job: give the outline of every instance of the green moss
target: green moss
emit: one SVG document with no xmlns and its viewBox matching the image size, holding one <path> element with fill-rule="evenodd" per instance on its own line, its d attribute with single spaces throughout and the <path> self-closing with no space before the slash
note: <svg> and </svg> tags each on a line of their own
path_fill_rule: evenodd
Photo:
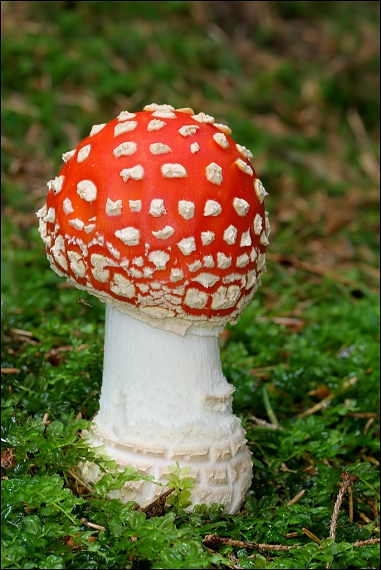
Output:
<svg viewBox="0 0 381 570">
<path fill-rule="evenodd" d="M 39 2 L 5 2 L 2 35 L 2 170 L 2 494 L 2 568 L 325 568 L 374 568 L 378 566 L 378 544 L 352 544 L 374 538 L 379 524 L 378 510 L 379 392 L 378 162 L 379 148 L 379 4 L 375 2 L 266 2 L 262 3 L 170 2 Z M 34 214 L 45 198 L 46 182 L 58 173 L 62 153 L 74 147 L 95 124 L 107 121 L 124 109 L 134 110 L 154 101 L 204 111 L 232 127 L 234 138 L 254 152 L 253 163 L 270 194 L 266 202 L 273 228 L 264 283 L 236 326 L 228 328 L 220 345 L 224 374 L 235 387 L 234 410 L 241 417 L 253 455 L 254 479 L 242 513 L 224 516 L 220 505 L 198 505 L 190 515 L 185 512 L 193 480 L 174 465 L 170 483 L 175 487 L 162 516 L 149 517 L 129 503 L 106 499 L 107 491 L 139 476 L 132 469 L 117 473 L 113 463 L 94 456 L 79 435 L 97 411 L 103 362 L 104 304 L 84 293 L 70 288 L 48 267 Z M 97 460 L 106 473 L 93 491 L 79 487 L 72 470 L 82 460 Z M 343 470 L 359 477 L 345 497 L 338 517 L 336 542 L 329 538 L 331 518 Z M 283 545 L 289 550 L 257 550 L 251 543 Z M 203 539 L 212 533 L 226 540 L 209 549 Z M 320 548 L 303 529 L 319 537 Z"/>
</svg>

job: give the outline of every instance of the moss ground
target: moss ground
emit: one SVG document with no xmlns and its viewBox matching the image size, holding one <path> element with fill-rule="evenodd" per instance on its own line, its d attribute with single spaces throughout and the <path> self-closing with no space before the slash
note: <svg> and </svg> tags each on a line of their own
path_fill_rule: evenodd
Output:
<svg viewBox="0 0 381 570">
<path fill-rule="evenodd" d="M 377 568 L 379 564 L 379 218 L 379 2 L 289 1 L 221 2 L 7 1 L 2 3 L 2 487 L 3 499 L 2 568 Z M 106 498 L 107 491 L 136 476 L 131 470 L 121 475 L 109 473 L 94 490 L 85 489 L 76 478 L 75 465 L 92 454 L 77 436 L 97 410 L 102 368 L 104 305 L 70 287 L 50 271 L 38 233 L 35 212 L 43 204 L 47 182 L 57 174 L 63 152 L 76 146 L 94 124 L 108 121 L 122 110 L 136 110 L 153 101 L 208 112 L 231 127 L 235 138 L 254 153 L 254 165 L 270 194 L 266 203 L 273 229 L 264 283 L 237 325 L 226 329 L 220 340 L 224 374 L 236 386 L 234 406 L 247 431 L 255 469 L 254 483 L 240 514 L 224 517 L 218 505 L 197 507 L 192 515 L 184 512 L 190 480 L 175 469 L 172 484 L 177 489 L 165 508 L 153 515 Z M 354 480 L 333 518 L 335 502 L 345 473 Z M 332 539 L 332 516 L 336 537 Z"/>
</svg>

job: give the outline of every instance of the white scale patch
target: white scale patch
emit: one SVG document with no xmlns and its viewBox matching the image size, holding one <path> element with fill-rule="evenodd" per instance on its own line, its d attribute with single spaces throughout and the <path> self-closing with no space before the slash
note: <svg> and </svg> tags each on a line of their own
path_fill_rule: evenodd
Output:
<svg viewBox="0 0 381 570">
<path fill-rule="evenodd" d="M 95 224 L 89 224 L 83 228 L 87 234 L 91 234 L 95 229 L 96 228 Z"/>
<path fill-rule="evenodd" d="M 161 216 L 162 214 L 166 213 L 166 212 L 163 199 L 153 199 L 151 202 L 149 212 L 152 216 L 157 217 Z"/>
<path fill-rule="evenodd" d="M 36 212 L 37 217 L 40 219 L 41 219 L 46 216 L 47 212 L 47 206 L 45 202 L 42 207 Z"/>
<path fill-rule="evenodd" d="M 76 243 L 80 248 L 84 257 L 87 257 L 88 255 L 88 246 L 84 243 L 82 239 L 78 238 L 74 238 L 74 242 L 72 243 Z"/>
<path fill-rule="evenodd" d="M 232 225 L 230 225 L 224 232 L 223 237 L 224 241 L 228 244 L 231 245 L 235 244 L 237 237 L 238 230 Z"/>
<path fill-rule="evenodd" d="M 68 151 L 62 154 L 62 159 L 65 163 L 69 162 L 74 155 L 76 151 L 75 148 L 74 150 Z"/>
<path fill-rule="evenodd" d="M 50 180 L 47 184 L 49 190 L 53 189 L 54 194 L 58 194 L 62 189 L 63 184 L 64 180 L 64 175 L 59 175 L 61 176 L 56 177 L 52 180 Z"/>
<path fill-rule="evenodd" d="M 178 211 L 181 216 L 185 219 L 188 220 L 193 218 L 194 217 L 195 209 L 195 205 L 194 203 L 190 201 L 180 200 L 178 203 Z"/>
<path fill-rule="evenodd" d="M 77 162 L 80 163 L 81 163 L 88 157 L 91 150 L 91 145 L 89 144 L 80 149 L 77 156 Z"/>
<path fill-rule="evenodd" d="M 211 268 L 215 266 L 215 265 L 214 261 L 213 256 L 209 255 L 203 257 L 203 266 L 209 268 Z"/>
<path fill-rule="evenodd" d="M 136 268 L 132 267 L 131 267 L 129 271 L 132 277 L 139 278 L 141 278 L 143 274 L 142 275 L 142 271 Z"/>
<path fill-rule="evenodd" d="M 114 137 L 118 136 L 125 133 L 133 131 L 137 126 L 137 122 L 135 121 L 124 121 L 126 122 L 119 123 L 115 126 L 114 131 Z"/>
<path fill-rule="evenodd" d="M 195 134 L 199 128 L 199 126 L 197 125 L 185 125 L 181 127 L 178 132 L 184 137 L 187 137 Z"/>
<path fill-rule="evenodd" d="M 149 289 L 149 286 L 147 284 L 143 283 L 137 283 L 137 287 L 139 288 L 142 293 L 147 293 Z"/>
<path fill-rule="evenodd" d="M 108 242 L 106 242 L 106 246 L 110 253 L 117 259 L 119 259 L 121 255 L 119 251 L 114 247 L 112 243 Z M 86 228 L 85 226 L 85 230 L 86 232 Z"/>
<path fill-rule="evenodd" d="M 229 135 L 233 132 L 232 131 L 228 126 L 223 124 L 217 123 L 214 122 L 213 124 L 217 129 L 226 134 Z"/>
<path fill-rule="evenodd" d="M 93 182 L 89 180 L 81 180 L 77 185 L 77 192 L 82 199 L 90 203 L 91 203 L 96 199 L 97 195 L 97 188 Z"/>
<path fill-rule="evenodd" d="M 257 258 L 257 249 L 253 247 L 251 250 L 250 255 L 250 259 L 253 263 Z"/>
<path fill-rule="evenodd" d="M 68 251 L 67 254 L 70 262 L 70 266 L 73 272 L 78 278 L 82 278 L 85 276 L 86 272 L 86 268 L 81 255 L 77 252 L 73 251 Z"/>
<path fill-rule="evenodd" d="M 89 242 L 88 246 L 91 247 L 94 245 L 101 245 L 103 248 L 105 240 L 105 239 L 103 235 L 101 235 L 97 232 L 96 231 L 96 236 Z"/>
<path fill-rule="evenodd" d="M 269 214 L 266 210 L 265 213 L 265 226 L 266 236 L 269 237 L 271 232 L 271 228 L 269 220 Z"/>
<path fill-rule="evenodd" d="M 244 158 L 248 159 L 252 159 L 253 157 L 253 156 L 252 152 L 242 145 L 241 145 L 237 143 L 236 146 L 237 149 Z"/>
<path fill-rule="evenodd" d="M 92 255 L 91 253 L 90 259 L 91 263 L 96 267 L 104 269 L 103 268 L 106 266 L 114 266 L 118 265 L 111 259 L 102 255 L 97 253 L 93 253 Z"/>
<path fill-rule="evenodd" d="M 124 182 L 126 182 L 131 178 L 135 180 L 140 180 L 143 178 L 144 174 L 144 168 L 140 165 L 136 165 L 133 167 L 124 169 L 120 172 L 120 176 L 123 178 Z"/>
<path fill-rule="evenodd" d="M 221 185 L 223 181 L 222 168 L 218 165 L 216 163 L 212 162 L 206 168 L 206 177 L 208 181 L 212 183 L 217 185 Z"/>
<path fill-rule="evenodd" d="M 225 284 L 231 283 L 236 281 L 240 281 L 243 284 L 247 283 L 246 282 L 246 277 L 243 275 L 239 273 L 232 273 L 227 275 L 222 278 L 222 282 Z"/>
<path fill-rule="evenodd" d="M 204 216 L 217 216 L 221 213 L 222 209 L 221 205 L 217 202 L 213 200 L 207 200 L 205 204 L 204 212 Z"/>
<path fill-rule="evenodd" d="M 170 281 L 174 283 L 175 282 L 182 280 L 184 276 L 183 271 L 180 269 L 175 269 L 177 268 L 173 269 L 172 268 L 170 275 Z"/>
<path fill-rule="evenodd" d="M 108 281 L 110 276 L 110 271 L 105 266 L 117 266 L 116 262 L 100 254 L 91 254 L 90 259 L 92 266 L 91 270 L 94 277 L 97 281 L 104 283 Z"/>
<path fill-rule="evenodd" d="M 245 288 L 248 290 L 254 286 L 257 280 L 257 275 L 255 270 L 254 269 L 250 271 L 249 270 L 247 277 L 247 283 Z"/>
<path fill-rule="evenodd" d="M 205 287 L 205 288 L 209 288 L 213 286 L 217 281 L 221 278 L 211 273 L 209 273 L 203 272 L 205 273 L 201 273 L 192 279 L 192 281 L 195 281 L 199 283 Z"/>
<path fill-rule="evenodd" d="M 215 133 L 213 136 L 214 141 L 222 148 L 224 149 L 228 149 L 230 146 L 230 145 L 224 133 L 220 132 L 221 133 Z"/>
<path fill-rule="evenodd" d="M 117 216 L 121 214 L 123 205 L 121 199 L 115 201 L 115 202 L 108 198 L 106 203 L 105 210 L 106 215 L 110 217 L 115 216 Z"/>
<path fill-rule="evenodd" d="M 215 237 L 215 233 L 211 231 L 207 231 L 205 232 L 201 232 L 201 236 L 202 244 L 204 245 L 208 245 L 214 241 Z"/>
<path fill-rule="evenodd" d="M 259 271 L 264 270 L 266 265 L 266 261 L 265 254 L 260 252 L 258 252 L 257 269 Z"/>
<path fill-rule="evenodd" d="M 246 267 L 250 260 L 249 256 L 245 253 L 237 257 L 236 264 L 236 266 L 242 268 Z"/>
<path fill-rule="evenodd" d="M 253 176 L 253 171 L 251 167 L 243 160 L 239 158 L 239 159 L 236 160 L 235 163 L 241 171 L 251 176 Z"/>
<path fill-rule="evenodd" d="M 196 142 L 195 142 L 190 145 L 190 148 L 192 154 L 193 154 L 197 153 L 200 149 L 200 145 Z"/>
<path fill-rule="evenodd" d="M 74 209 L 71 200 L 68 198 L 66 198 L 63 202 L 63 209 L 65 214 L 70 214 L 74 212 Z"/>
<path fill-rule="evenodd" d="M 265 246 L 268 246 L 270 243 L 266 235 L 266 233 L 267 232 L 263 231 L 260 237 L 260 243 Z"/>
<path fill-rule="evenodd" d="M 240 246 L 243 247 L 250 246 L 252 243 L 250 232 L 250 229 L 246 230 L 248 231 L 242 233 L 241 239 L 240 242 Z"/>
<path fill-rule="evenodd" d="M 121 122 L 127 120 L 132 119 L 137 116 L 135 115 L 137 114 L 133 113 L 127 111 L 123 111 L 118 115 L 117 119 Z"/>
<path fill-rule="evenodd" d="M 261 181 L 257 178 L 254 182 L 254 186 L 255 192 L 258 198 L 261 205 L 264 199 L 268 194 L 265 189 Z"/>
<path fill-rule="evenodd" d="M 166 226 L 162 229 L 157 231 L 152 231 L 153 236 L 159 239 L 167 239 L 173 235 L 175 230 L 174 229 L 174 228 L 170 226 Z"/>
<path fill-rule="evenodd" d="M 168 153 L 172 152 L 172 150 L 168 145 L 158 142 L 150 144 L 150 152 L 154 155 L 159 155 Z"/>
<path fill-rule="evenodd" d="M 138 229 L 133 227 L 127 227 L 122 229 L 115 232 L 115 236 L 122 241 L 125 245 L 134 246 L 138 245 L 140 237 L 140 233 Z"/>
<path fill-rule="evenodd" d="M 204 292 L 194 288 L 187 288 L 186 295 L 183 303 L 191 308 L 198 309 L 204 309 L 208 301 L 209 295 Z"/>
<path fill-rule="evenodd" d="M 261 232 L 263 227 L 263 220 L 260 214 L 258 213 L 257 213 L 254 219 L 253 227 L 255 235 L 260 235 Z"/>
<path fill-rule="evenodd" d="M 51 250 L 51 252 L 54 257 L 61 267 L 62 267 L 67 271 L 68 268 L 67 261 L 65 254 L 65 244 L 63 236 L 59 235 L 56 240 L 54 245 Z"/>
<path fill-rule="evenodd" d="M 175 109 L 174 107 L 168 104 L 164 104 L 150 103 L 152 104 L 148 104 L 142 109 L 145 111 L 154 112 L 159 110 L 164 111 L 174 111 Z"/>
<path fill-rule="evenodd" d="M 174 112 L 170 111 L 163 111 L 159 110 L 152 113 L 152 116 L 162 118 L 171 119 L 176 118 L 176 114 Z"/>
<path fill-rule="evenodd" d="M 45 222 L 54 223 L 55 221 L 55 209 L 51 207 L 52 208 L 49 208 L 46 214 L 42 219 Z"/>
<path fill-rule="evenodd" d="M 248 211 L 249 211 L 250 205 L 246 200 L 236 197 L 235 197 L 233 201 L 233 206 L 238 215 L 242 217 L 246 215 L 247 215 Z"/>
<path fill-rule="evenodd" d="M 190 264 L 187 264 L 190 271 L 191 272 L 195 272 L 202 268 L 202 264 L 200 260 L 198 260 Z"/>
<path fill-rule="evenodd" d="M 149 132 L 161 130 L 166 124 L 165 122 L 157 119 L 154 119 L 150 121 L 147 126 L 147 131 L 149 131 Z"/>
<path fill-rule="evenodd" d="M 198 122 L 203 123 L 213 123 L 215 118 L 202 112 L 199 113 L 195 115 L 192 115 L 192 118 Z"/>
<path fill-rule="evenodd" d="M 102 123 L 104 124 L 98 124 L 93 126 L 90 131 L 89 136 L 93 136 L 101 131 L 106 125 L 106 123 Z"/>
<path fill-rule="evenodd" d="M 125 297 L 129 299 L 135 297 L 136 293 L 135 287 L 133 283 L 128 279 L 123 276 L 123 275 L 116 273 L 114 276 L 113 280 L 110 285 L 110 289 L 114 294 Z"/>
<path fill-rule="evenodd" d="M 137 144 L 134 142 L 124 142 L 119 145 L 113 150 L 113 155 L 116 157 L 126 156 L 130 156 L 134 154 L 136 152 L 137 148 Z"/>
<path fill-rule="evenodd" d="M 170 255 L 164 251 L 156 250 L 157 251 L 152 251 L 148 256 L 149 261 L 151 261 L 155 266 L 157 270 L 164 270 L 166 267 L 166 265 L 170 258 Z"/>
<path fill-rule="evenodd" d="M 164 177 L 169 178 L 183 178 L 188 176 L 186 169 L 181 164 L 171 163 L 166 163 L 161 166 L 161 171 Z"/>
<path fill-rule="evenodd" d="M 231 257 L 227 257 L 224 253 L 220 252 L 218 252 L 217 255 L 217 264 L 218 268 L 222 269 L 226 269 L 231 266 L 232 259 Z"/>
<path fill-rule="evenodd" d="M 129 207 L 131 212 L 140 212 L 141 210 L 142 203 L 141 200 L 129 200 Z"/>
<path fill-rule="evenodd" d="M 189 255 L 196 250 L 196 246 L 194 237 L 189 237 L 191 238 L 185 238 L 180 241 L 177 245 L 182 253 L 187 256 Z"/>
<path fill-rule="evenodd" d="M 84 222 L 78 218 L 70 220 L 69 219 L 69 224 L 79 231 L 82 231 L 84 227 Z"/>
<path fill-rule="evenodd" d="M 182 299 L 174 295 L 170 294 L 164 294 L 164 298 L 173 306 L 174 305 L 181 305 L 182 303 Z"/>
<path fill-rule="evenodd" d="M 222 286 L 218 288 L 216 292 L 212 296 L 212 301 L 211 305 L 212 309 L 227 309 L 233 307 L 236 303 L 239 297 L 240 293 L 240 287 L 237 285 L 232 285 L 228 287 Z"/>
</svg>

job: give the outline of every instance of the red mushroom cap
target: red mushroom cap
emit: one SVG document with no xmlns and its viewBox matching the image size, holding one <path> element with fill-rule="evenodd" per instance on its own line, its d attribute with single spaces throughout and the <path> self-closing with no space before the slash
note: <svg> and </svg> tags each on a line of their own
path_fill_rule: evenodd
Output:
<svg viewBox="0 0 381 570">
<path fill-rule="evenodd" d="M 89 135 L 74 150 L 63 155 L 65 163 L 58 176 L 47 184 L 49 189 L 46 203 L 38 213 L 40 220 L 40 231 L 52 269 L 81 289 L 85 289 L 107 303 L 155 326 L 171 328 L 174 321 L 184 330 L 193 324 L 211 327 L 236 321 L 260 284 L 261 274 L 265 269 L 265 251 L 270 230 L 267 214 L 264 209 L 265 191 L 250 161 L 252 154 L 244 147 L 233 142 L 228 127 L 214 122 L 214 118 L 202 113 L 196 114 L 190 109 L 175 109 L 168 105 L 153 104 L 136 113 L 123 112 L 109 123 L 94 126 Z"/>
</svg>

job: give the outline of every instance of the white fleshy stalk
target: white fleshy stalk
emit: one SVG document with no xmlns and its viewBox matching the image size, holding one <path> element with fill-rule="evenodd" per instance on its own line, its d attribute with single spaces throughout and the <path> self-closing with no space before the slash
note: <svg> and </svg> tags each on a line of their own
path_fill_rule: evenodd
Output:
<svg viewBox="0 0 381 570">
<path fill-rule="evenodd" d="M 209 505 L 214 502 L 224 504 L 226 512 L 233 514 L 240 508 L 252 479 L 252 463 L 241 422 L 232 412 L 232 394 L 234 389 L 223 376 L 219 353 L 218 336 L 221 328 L 209 329 L 194 327 L 183 336 L 152 327 L 106 305 L 106 325 L 103 379 L 99 412 L 95 418 L 93 430 L 86 435 L 93 446 L 102 445 L 104 454 L 116 460 L 119 469 L 132 464 L 141 473 L 154 476 L 156 480 L 165 483 L 169 465 L 190 466 L 190 475 L 196 479 L 191 497 L 192 504 L 205 503 Z M 144 507 L 163 492 L 162 487 L 143 481 L 136 483 L 127 483 L 123 489 L 109 494 L 125 502 L 132 499 Z M 101 476 L 96 465 L 86 463 L 82 472 L 85 479 L 94 481 Z"/>
</svg>

